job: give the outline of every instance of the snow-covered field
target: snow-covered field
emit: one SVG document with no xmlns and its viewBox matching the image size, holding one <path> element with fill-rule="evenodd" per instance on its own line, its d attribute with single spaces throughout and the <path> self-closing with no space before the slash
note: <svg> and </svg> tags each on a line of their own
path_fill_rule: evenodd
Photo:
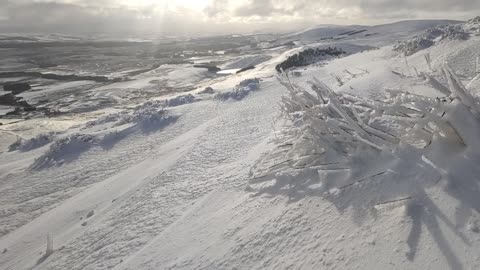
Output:
<svg viewBox="0 0 480 270">
<path fill-rule="evenodd" d="M 62 112 L 54 115 L 26 114 L 0 118 L 0 269 L 359 269 L 480 269 L 480 148 L 476 145 L 480 134 L 480 79 L 478 61 L 480 54 L 480 23 L 479 19 L 457 26 L 469 35 L 463 40 L 448 35 L 454 32 L 438 26 L 452 21 L 405 22 L 368 28 L 324 26 L 280 37 L 268 47 L 263 44 L 255 49 L 240 48 L 245 54 L 192 57 L 193 62 L 207 59 L 225 70 L 252 67 L 240 73 L 221 76 L 187 63 L 161 65 L 121 81 L 99 83 L 88 80 L 47 84 L 43 81 L 20 95 L 28 102 L 49 101 L 38 104 Z M 290 61 L 299 64 L 278 77 L 276 66 L 310 48 L 338 48 L 343 54 Z M 428 46 L 417 46 L 423 42 L 439 29 L 444 33 L 434 37 Z M 293 39 L 297 45 L 275 47 Z M 10 107 L 0 106 L 7 113 Z"/>
</svg>

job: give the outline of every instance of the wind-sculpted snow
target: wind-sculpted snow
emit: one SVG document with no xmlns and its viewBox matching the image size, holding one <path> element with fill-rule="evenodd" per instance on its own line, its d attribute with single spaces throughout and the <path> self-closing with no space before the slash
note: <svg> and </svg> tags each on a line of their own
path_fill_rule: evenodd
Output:
<svg viewBox="0 0 480 270">
<path fill-rule="evenodd" d="M 55 134 L 53 133 L 50 133 L 46 134 L 40 134 L 33 138 L 27 139 L 28 140 L 22 139 L 18 140 L 9 147 L 9 151 L 14 151 L 18 150 L 22 152 L 25 152 L 39 148 L 44 146 L 51 142 Z"/>
<path fill-rule="evenodd" d="M 59 139 L 52 144 L 46 153 L 45 153 L 34 161 L 30 168 L 35 170 L 47 168 L 53 166 L 60 166 L 64 164 L 64 163 L 68 163 L 76 159 L 84 152 L 91 148 L 97 140 L 96 136 L 91 135 L 81 134 L 74 134 L 67 137 Z"/>
<path fill-rule="evenodd" d="M 100 117 L 94 120 L 90 121 L 85 124 L 85 128 L 91 128 L 97 126 L 106 124 L 110 123 L 114 123 L 118 121 L 127 115 L 127 113 L 125 110 L 124 112 L 118 113 L 107 114 L 107 115 Z"/>
<path fill-rule="evenodd" d="M 199 101 L 199 99 L 195 97 L 195 96 L 191 94 L 186 94 L 188 95 L 182 95 L 166 100 L 166 106 L 169 107 L 174 107 L 183 105 Z"/>
<path fill-rule="evenodd" d="M 447 40 L 468 40 L 471 36 L 480 34 L 480 17 L 467 21 L 466 23 L 441 26 L 434 27 L 427 30 L 425 32 L 414 38 L 409 40 L 397 42 L 394 47 L 394 50 L 402 53 L 408 56 L 414 54 L 419 51 L 426 49 L 442 41 Z"/>
<path fill-rule="evenodd" d="M 168 113 L 165 109 L 165 102 L 161 101 L 148 101 L 144 103 L 135 107 L 131 112 L 127 111 L 123 111 L 118 113 L 109 114 L 101 117 L 95 120 L 88 122 L 85 126 L 86 129 L 101 125 L 110 124 L 110 126 L 116 127 L 128 124 L 138 124 L 142 125 L 147 129 L 150 125 L 151 129 L 159 124 L 164 124 L 173 121 L 174 117 Z"/>
<path fill-rule="evenodd" d="M 95 146 L 99 146 L 106 150 L 111 149 L 115 144 L 124 139 L 131 134 L 140 131 L 146 134 L 157 131 L 175 122 L 179 117 L 171 114 L 164 109 L 165 104 L 161 101 L 148 101 L 134 108 L 132 112 L 124 111 L 104 116 L 92 121 L 88 122 L 82 130 L 83 133 L 78 133 L 61 138 L 53 142 L 48 151 L 34 161 L 30 169 L 38 170 L 54 166 L 60 166 L 65 163 L 69 163 L 77 159 L 84 152 Z M 25 143 L 21 143 L 16 147 L 20 149 L 30 149 L 35 146 L 38 147 L 42 143 L 46 144 L 51 141 L 52 135 L 42 135 Z"/>
<path fill-rule="evenodd" d="M 292 125 L 278 140 L 278 147 L 259 161 L 252 171 L 250 189 L 258 194 L 286 194 L 293 202 L 308 196 L 321 196 L 333 203 L 339 211 L 343 212 L 350 208 L 354 210 L 354 218 L 360 222 L 384 205 L 405 202 L 407 210 L 406 214 L 415 222 L 425 223 L 445 255 L 451 269 L 461 269 L 461 263 L 443 243 L 445 239 L 435 229 L 436 219 L 441 219 L 467 243 L 468 239 L 449 221 L 445 219 L 425 190 L 439 184 L 442 180 L 447 183 L 446 192 L 460 202 L 463 213 L 457 213 L 460 220 L 469 220 L 471 215 L 466 208 L 480 213 L 480 187 L 478 177 L 480 170 L 477 165 L 480 160 L 480 148 L 477 141 L 480 136 L 480 107 L 458 78 L 449 68 L 444 69 L 452 96 L 445 98 L 431 98 L 405 93 L 393 93 L 382 100 L 370 100 L 347 94 L 336 93 L 318 80 L 310 82 L 311 92 L 285 79 L 281 82 L 289 89 L 289 95 L 283 98 L 282 110 Z M 412 240 L 417 232 L 414 227 L 407 243 L 410 250 L 406 255 L 410 261 L 415 258 L 418 241 Z M 428 218 L 420 212 L 428 212 L 433 216 Z"/>
<path fill-rule="evenodd" d="M 160 101 L 148 101 L 143 104 L 138 106 L 134 109 L 133 113 L 123 118 L 118 124 L 119 125 L 126 123 L 131 123 L 131 122 L 135 123 L 144 124 L 153 124 L 159 122 L 163 122 L 167 116 L 167 112 L 164 108 L 164 104 Z"/>
<path fill-rule="evenodd" d="M 239 101 L 243 99 L 248 96 L 251 92 L 258 91 L 260 88 L 260 80 L 255 78 L 256 79 L 248 79 L 243 81 L 233 89 L 230 91 L 219 93 L 215 95 L 215 99 L 217 99 L 223 101 L 234 100 Z"/>
<path fill-rule="evenodd" d="M 400 42 L 395 45 L 394 50 L 401 52 L 408 56 L 425 49 L 430 47 L 441 41 L 446 39 L 453 40 L 464 40 L 468 39 L 468 34 L 464 31 L 460 25 L 449 25 L 449 26 L 434 28 L 428 30 L 421 35 L 411 40 Z"/>
<path fill-rule="evenodd" d="M 175 122 L 178 120 L 179 116 L 172 114 L 165 110 L 163 102 L 157 101 L 149 101 L 135 108 L 132 114 L 125 114 L 112 126 L 117 128 L 103 136 L 101 142 L 102 148 L 108 149 L 114 146 L 119 141 L 125 138 L 129 135 L 137 131 L 140 131 L 146 134 L 158 131 Z M 126 128 L 122 128 L 122 126 L 126 126 Z"/>
</svg>

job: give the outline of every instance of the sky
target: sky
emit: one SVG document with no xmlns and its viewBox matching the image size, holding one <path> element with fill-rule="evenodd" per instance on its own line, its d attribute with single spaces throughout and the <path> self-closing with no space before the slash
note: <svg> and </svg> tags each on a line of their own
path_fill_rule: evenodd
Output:
<svg viewBox="0 0 480 270">
<path fill-rule="evenodd" d="M 0 32 L 57 33 L 84 34 L 102 33 L 107 34 L 141 34 L 175 35 L 240 33 L 261 31 L 276 32 L 284 32 L 321 24 L 362 24 L 369 25 L 411 19 L 446 19 L 465 20 L 480 15 L 480 0 L 0 0 Z"/>
</svg>

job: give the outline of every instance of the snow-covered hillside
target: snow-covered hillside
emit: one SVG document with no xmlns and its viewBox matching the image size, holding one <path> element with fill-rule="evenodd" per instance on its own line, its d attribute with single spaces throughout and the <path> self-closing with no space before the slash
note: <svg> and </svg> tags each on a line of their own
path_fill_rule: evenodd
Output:
<svg viewBox="0 0 480 270">
<path fill-rule="evenodd" d="M 292 47 L 260 48 L 243 56 L 208 56 L 192 60 L 216 63 L 224 69 L 254 67 L 237 74 L 217 76 L 187 64 L 161 66 L 126 81 L 109 83 L 80 94 L 62 95 L 56 103 L 69 99 L 68 109 L 77 113 L 0 120 L 0 269 L 358 269 L 480 269 L 480 187 L 479 172 L 480 150 L 476 143 L 480 134 L 480 75 L 478 65 L 480 50 L 479 22 L 472 20 L 459 26 L 469 33 L 466 39 L 440 39 L 407 55 L 392 42 L 399 40 L 409 45 L 432 32 L 426 28 L 447 22 L 405 22 L 368 28 L 377 34 L 356 39 L 303 41 Z M 283 68 L 284 74 L 277 72 L 276 67 L 303 52 L 336 48 L 345 53 L 308 58 L 308 62 Z M 155 78 L 170 89 L 177 87 L 187 90 L 157 96 L 152 82 Z M 351 28 L 328 26 L 343 35 L 357 35 L 361 25 Z M 280 38 L 278 43 L 304 33 L 326 35 L 332 34 L 315 29 Z M 22 93 L 25 97 L 38 98 L 35 91 Z M 83 102 L 96 103 L 82 111 Z"/>
<path fill-rule="evenodd" d="M 284 36 L 283 38 L 290 40 L 298 40 L 298 41 L 306 44 L 321 41 L 351 41 L 357 44 L 368 44 L 378 46 L 385 46 L 399 39 L 404 39 L 430 28 L 438 26 L 456 24 L 460 23 L 460 21 L 442 20 L 410 20 L 408 21 L 403 21 L 387 24 L 371 26 L 364 26 L 358 25 L 346 26 L 322 25 L 302 31 Z"/>
</svg>

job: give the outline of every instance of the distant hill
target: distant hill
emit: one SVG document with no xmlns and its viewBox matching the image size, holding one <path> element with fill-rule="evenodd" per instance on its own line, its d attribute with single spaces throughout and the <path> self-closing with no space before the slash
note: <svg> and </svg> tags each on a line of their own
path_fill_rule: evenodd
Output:
<svg viewBox="0 0 480 270">
<path fill-rule="evenodd" d="M 372 26 L 352 25 L 348 26 L 338 25 L 321 25 L 283 36 L 283 38 L 291 40 L 312 41 L 318 41 L 331 39 L 332 40 L 341 40 L 378 35 L 385 36 L 411 34 L 422 31 L 435 26 L 442 25 L 461 23 L 461 21 L 445 20 L 407 20 L 398 22 Z"/>
</svg>

